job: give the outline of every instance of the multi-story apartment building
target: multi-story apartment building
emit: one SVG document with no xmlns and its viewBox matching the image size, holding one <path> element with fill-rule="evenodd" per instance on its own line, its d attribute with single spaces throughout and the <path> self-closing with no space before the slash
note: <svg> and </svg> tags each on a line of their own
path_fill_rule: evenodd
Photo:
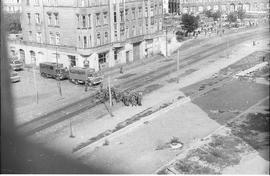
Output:
<svg viewBox="0 0 270 176">
<path fill-rule="evenodd" d="M 215 11 L 220 10 L 220 11 L 228 13 L 228 12 L 237 11 L 238 9 L 242 9 L 248 12 L 253 11 L 269 11 L 269 1 L 267 0 L 180 0 L 180 6 L 181 12 L 186 13 L 192 12 L 195 13 L 202 12 L 205 10 L 209 10 L 211 9 Z"/>
<path fill-rule="evenodd" d="M 3 0 L 2 3 L 4 12 L 11 13 L 20 13 L 22 12 L 21 1 L 22 0 Z"/>
<path fill-rule="evenodd" d="M 163 5 L 161 0 L 22 0 L 22 7 L 23 12 L 21 20 L 23 32 L 23 40 L 10 42 L 10 47 L 18 53 L 18 57 L 25 61 L 26 65 L 34 62 L 38 65 L 40 62 L 49 61 L 55 61 L 58 57 L 58 61 L 66 66 L 84 66 L 94 68 L 98 70 L 120 64 L 131 62 L 148 56 L 160 52 L 159 40 L 162 33 Z"/>
<path fill-rule="evenodd" d="M 169 0 L 168 5 L 169 13 L 174 14 L 178 14 L 180 11 L 180 0 Z"/>
</svg>

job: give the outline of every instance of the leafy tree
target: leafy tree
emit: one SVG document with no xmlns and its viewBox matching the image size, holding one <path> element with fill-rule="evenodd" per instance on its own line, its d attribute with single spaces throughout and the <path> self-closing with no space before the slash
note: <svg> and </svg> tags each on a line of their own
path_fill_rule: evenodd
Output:
<svg viewBox="0 0 270 176">
<path fill-rule="evenodd" d="M 237 20 L 237 14 L 233 12 L 232 12 L 227 16 L 227 20 L 231 23 L 238 21 Z"/>
<path fill-rule="evenodd" d="M 204 15 L 205 13 L 206 17 L 210 18 L 214 15 L 213 14 L 212 10 L 206 10 L 205 12 L 204 10 Z"/>
<path fill-rule="evenodd" d="M 245 11 L 241 9 L 242 10 L 238 10 L 237 13 L 237 17 L 242 21 L 245 17 Z"/>
<path fill-rule="evenodd" d="M 4 13 L 4 23 L 5 29 L 7 32 L 8 33 L 17 33 L 21 32 L 22 28 L 21 30 L 21 25 L 20 18 L 21 14 L 19 13 Z"/>
<path fill-rule="evenodd" d="M 187 14 L 183 14 L 182 17 L 183 28 L 186 32 L 186 34 L 190 33 L 197 29 L 199 26 L 199 21 L 200 17 L 198 16 L 195 17 L 195 16 Z"/>
<path fill-rule="evenodd" d="M 221 11 L 217 11 L 213 13 L 212 16 L 215 22 L 216 21 L 221 17 Z"/>
</svg>

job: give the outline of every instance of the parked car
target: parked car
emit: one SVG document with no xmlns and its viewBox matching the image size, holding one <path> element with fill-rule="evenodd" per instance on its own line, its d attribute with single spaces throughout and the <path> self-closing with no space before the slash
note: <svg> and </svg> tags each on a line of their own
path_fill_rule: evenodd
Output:
<svg viewBox="0 0 270 176">
<path fill-rule="evenodd" d="M 48 77 L 57 78 L 58 75 L 60 80 L 68 78 L 68 72 L 67 68 L 64 68 L 63 64 L 58 64 L 54 62 L 43 62 L 45 63 L 40 63 L 40 74 L 44 77 Z"/>
<path fill-rule="evenodd" d="M 90 85 L 95 85 L 101 83 L 103 81 L 103 77 L 100 72 L 95 72 L 95 70 L 90 68 L 72 67 L 69 70 L 69 77 L 70 81 L 76 84 L 83 83 L 84 85 L 85 81 L 88 81 Z"/>
<path fill-rule="evenodd" d="M 23 63 L 21 61 L 17 60 L 12 60 L 10 63 L 10 65 L 12 69 L 12 70 L 16 71 L 21 70 L 23 70 Z"/>
<path fill-rule="evenodd" d="M 19 82 L 20 81 L 20 77 L 17 72 L 13 71 L 11 71 L 10 74 L 10 79 L 12 83 Z"/>
</svg>

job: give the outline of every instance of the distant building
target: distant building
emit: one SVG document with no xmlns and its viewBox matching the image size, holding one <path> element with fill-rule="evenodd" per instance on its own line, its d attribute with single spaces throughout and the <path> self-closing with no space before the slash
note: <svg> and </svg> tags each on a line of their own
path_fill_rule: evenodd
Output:
<svg viewBox="0 0 270 176">
<path fill-rule="evenodd" d="M 2 3 L 4 12 L 11 13 L 20 13 L 22 12 L 21 1 L 22 0 L 2 0 Z"/>
<path fill-rule="evenodd" d="M 163 0 L 163 13 L 165 14 L 169 13 L 169 0 Z"/>
<path fill-rule="evenodd" d="M 226 13 L 236 11 L 240 9 L 244 10 L 248 12 L 253 11 L 269 11 L 269 0 L 180 0 L 180 11 L 183 13 L 199 13 L 205 11 L 203 10 L 208 10 L 213 9 L 211 10 L 215 11 L 219 10 Z"/>
<path fill-rule="evenodd" d="M 179 14 L 180 10 L 180 0 L 169 0 L 168 4 L 169 8 L 168 6 L 169 12 L 169 13 L 174 14 Z"/>
<path fill-rule="evenodd" d="M 64 0 L 23 0 L 22 5 L 22 19 L 21 17 L 23 40 L 10 42 L 10 46 L 18 53 L 18 57 L 25 61 L 26 64 L 34 63 L 38 64 L 47 61 L 56 61 L 56 56 L 60 62 L 67 66 L 78 66 L 83 67 L 85 63 L 89 63 L 89 67 L 99 70 L 120 64 L 132 62 L 160 52 L 160 37 L 162 33 L 163 15 L 163 0 Z"/>
</svg>

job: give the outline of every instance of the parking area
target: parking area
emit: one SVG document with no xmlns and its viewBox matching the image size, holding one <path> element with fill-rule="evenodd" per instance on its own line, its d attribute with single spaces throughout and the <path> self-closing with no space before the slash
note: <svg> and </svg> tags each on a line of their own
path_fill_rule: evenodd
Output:
<svg viewBox="0 0 270 176">
<path fill-rule="evenodd" d="M 62 93 L 62 97 L 60 96 L 59 87 L 56 80 L 51 78 L 45 78 L 40 75 L 39 70 L 35 70 L 36 76 L 36 88 L 35 86 L 33 70 L 34 69 L 26 68 L 24 70 L 20 71 L 18 71 L 18 75 L 21 77 L 21 81 L 16 83 L 12 83 L 11 85 L 12 89 L 14 104 L 15 108 L 19 108 L 24 107 L 30 105 L 36 104 L 36 96 L 38 91 L 38 99 L 39 103 L 41 103 L 47 101 L 56 101 L 61 98 L 69 98 L 73 96 L 79 95 L 88 94 L 96 88 L 93 87 L 89 88 L 87 93 L 86 91 L 85 93 L 85 86 L 83 85 L 76 85 L 72 83 L 68 80 L 64 80 L 60 81 L 61 89 Z"/>
</svg>

